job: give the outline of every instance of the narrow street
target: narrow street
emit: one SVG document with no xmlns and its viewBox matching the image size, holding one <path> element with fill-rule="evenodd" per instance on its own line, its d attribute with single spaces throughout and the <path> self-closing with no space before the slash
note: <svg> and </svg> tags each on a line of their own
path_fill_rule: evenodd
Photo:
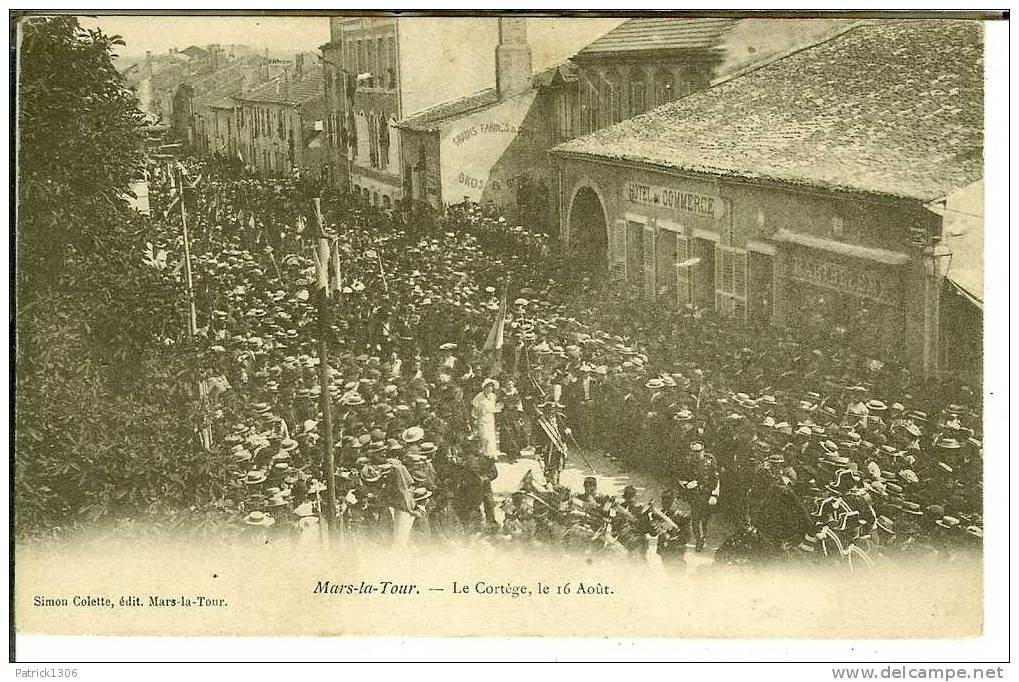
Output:
<svg viewBox="0 0 1019 682">
<path fill-rule="evenodd" d="M 636 487 L 639 500 L 659 500 L 662 492 L 668 485 L 666 481 L 656 479 L 642 472 L 626 468 L 614 458 L 601 451 L 593 450 L 584 452 L 572 451 L 559 481 L 575 492 L 582 490 L 584 477 L 593 476 L 598 480 L 598 493 L 620 497 L 624 488 L 629 485 Z M 521 480 L 531 470 L 536 481 L 543 482 L 544 478 L 540 461 L 534 459 L 518 458 L 513 461 L 504 456 L 496 463 L 499 475 L 492 483 L 493 491 L 497 497 L 506 496 L 519 489 Z M 695 570 L 701 566 L 711 564 L 713 551 L 728 535 L 729 529 L 719 515 L 712 519 L 705 552 L 695 553 L 693 542 L 689 543 L 686 558 L 688 570 Z"/>
</svg>

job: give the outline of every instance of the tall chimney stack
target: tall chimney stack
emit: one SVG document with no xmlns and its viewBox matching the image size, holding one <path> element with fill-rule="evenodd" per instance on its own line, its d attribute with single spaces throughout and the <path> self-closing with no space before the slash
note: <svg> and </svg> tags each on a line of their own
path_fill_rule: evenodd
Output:
<svg viewBox="0 0 1019 682">
<path fill-rule="evenodd" d="M 526 19 L 521 17 L 503 17 L 498 19 L 498 41 L 495 58 L 497 95 L 501 99 L 528 91 L 532 88 L 531 81 L 532 72 L 531 51 L 527 40 Z"/>
</svg>

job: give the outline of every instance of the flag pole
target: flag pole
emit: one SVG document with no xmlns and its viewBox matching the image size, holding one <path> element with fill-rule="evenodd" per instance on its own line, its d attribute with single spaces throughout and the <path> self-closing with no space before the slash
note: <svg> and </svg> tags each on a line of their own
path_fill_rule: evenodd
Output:
<svg viewBox="0 0 1019 682">
<path fill-rule="evenodd" d="M 325 507 L 323 511 L 327 535 L 331 534 L 336 524 L 336 499 L 331 406 L 329 385 L 328 358 L 328 335 L 330 331 L 329 289 L 328 278 L 329 250 L 328 245 L 323 251 L 324 258 L 315 264 L 325 272 L 324 277 L 319 277 L 319 292 L 318 308 L 319 336 L 318 342 L 319 358 L 320 410 L 322 414 L 322 465 L 325 482 Z M 320 244 L 327 240 L 321 208 L 321 198 L 312 198 L 312 205 L 317 231 L 316 238 Z"/>
<path fill-rule="evenodd" d="M 380 273 L 383 283 L 385 291 L 389 292 L 388 291 L 388 285 L 384 270 L 383 264 L 381 258 L 380 250 L 376 248 L 375 250 Z"/>
<path fill-rule="evenodd" d="M 193 282 L 192 261 L 185 203 L 185 180 L 182 166 L 178 165 L 179 195 L 185 270 L 186 292 L 189 307 L 188 314 L 188 326 L 189 336 L 193 339 L 197 334 L 197 316 Z M 199 428 L 199 437 L 204 450 L 209 451 L 211 447 L 211 425 L 204 425 Z M 199 399 L 204 403 L 207 393 L 207 388 L 203 378 L 199 377 L 197 383 Z"/>
<path fill-rule="evenodd" d="M 185 184 L 183 173 L 179 167 L 178 172 L 179 177 L 180 205 L 182 226 L 183 246 L 185 265 L 186 285 L 189 308 L 188 328 L 190 334 L 193 338 L 197 333 L 197 318 L 193 284 L 192 264 L 189 233 L 188 229 L 184 196 Z"/>
</svg>

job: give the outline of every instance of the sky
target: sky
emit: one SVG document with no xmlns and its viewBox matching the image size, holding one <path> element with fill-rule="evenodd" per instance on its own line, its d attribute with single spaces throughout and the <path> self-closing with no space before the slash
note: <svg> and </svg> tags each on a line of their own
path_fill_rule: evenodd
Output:
<svg viewBox="0 0 1019 682">
<path fill-rule="evenodd" d="M 212 43 L 227 44 L 245 44 L 258 48 L 278 52 L 315 49 L 329 41 L 329 26 L 327 17 L 295 17 L 191 16 L 106 16 L 94 18 L 80 17 L 83 26 L 100 28 L 106 33 L 122 35 L 127 45 L 121 49 L 121 56 L 144 56 L 145 52 L 164 53 L 173 47 L 184 48 L 190 45 L 205 46 Z"/>
<path fill-rule="evenodd" d="M 293 17 L 271 16 L 151 16 L 121 16 L 79 17 L 83 26 L 101 28 L 104 32 L 122 35 L 127 45 L 119 51 L 121 57 L 142 57 L 147 50 L 159 55 L 173 47 L 184 48 L 192 44 L 203 46 L 213 43 L 225 44 L 245 44 L 261 50 L 266 48 L 273 52 L 306 51 L 316 49 L 330 40 L 328 20 L 325 16 Z M 535 64 L 546 64 L 563 59 L 623 21 L 619 19 L 593 18 L 589 19 L 545 18 L 532 17 L 527 20 Z"/>
</svg>

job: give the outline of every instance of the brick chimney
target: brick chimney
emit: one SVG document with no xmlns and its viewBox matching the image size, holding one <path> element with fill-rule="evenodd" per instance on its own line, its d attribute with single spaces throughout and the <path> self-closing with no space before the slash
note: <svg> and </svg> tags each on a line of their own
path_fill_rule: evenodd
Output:
<svg viewBox="0 0 1019 682">
<path fill-rule="evenodd" d="M 526 26 L 526 19 L 521 17 L 498 18 L 498 41 L 495 58 L 497 96 L 501 99 L 528 91 L 532 88 L 531 81 L 532 72 L 530 47 L 527 41 Z"/>
<path fill-rule="evenodd" d="M 295 79 L 299 80 L 303 77 L 304 63 L 304 53 L 300 52 L 295 54 Z"/>
</svg>

